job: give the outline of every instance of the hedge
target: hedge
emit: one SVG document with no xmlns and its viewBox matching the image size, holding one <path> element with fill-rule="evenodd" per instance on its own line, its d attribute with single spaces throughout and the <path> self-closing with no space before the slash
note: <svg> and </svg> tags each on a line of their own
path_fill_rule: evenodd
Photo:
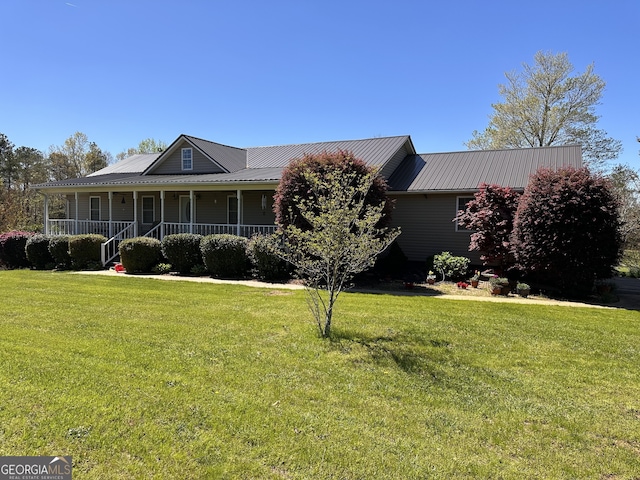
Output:
<svg viewBox="0 0 640 480">
<path fill-rule="evenodd" d="M 29 238 L 33 236 L 34 232 L 16 231 L 11 231 L 0 235 L 0 264 L 9 269 L 26 268 L 30 266 L 30 263 L 26 255 L 26 244 Z"/>
<path fill-rule="evenodd" d="M 160 240 L 149 237 L 136 237 L 124 240 L 119 245 L 119 250 L 121 262 L 128 273 L 151 273 L 155 266 L 163 260 Z"/>
<path fill-rule="evenodd" d="M 55 264 L 54 259 L 49 250 L 50 241 L 52 237 L 48 235 L 37 234 L 32 236 L 27 240 L 25 249 L 27 258 L 33 268 L 40 270 L 54 268 Z"/>
<path fill-rule="evenodd" d="M 207 270 L 211 275 L 226 278 L 241 278 L 246 276 L 250 268 L 250 264 L 246 250 L 248 239 L 239 236 L 224 234 L 215 234 L 204 237 L 201 242 L 201 251 L 203 260 Z"/>
<path fill-rule="evenodd" d="M 69 237 L 69 253 L 73 268 L 78 269 L 95 268 L 101 265 L 101 244 L 106 242 L 107 238 L 101 235 L 95 234 L 87 234 L 85 235 L 77 235 Z"/>
<path fill-rule="evenodd" d="M 198 234 L 183 233 L 179 234 L 166 235 L 161 242 L 161 247 L 162 253 L 169 264 L 171 264 L 173 270 L 177 271 L 182 274 L 190 273 L 193 268 L 204 264 L 203 263 L 200 246 L 203 236 Z"/>
<path fill-rule="evenodd" d="M 247 244 L 247 254 L 253 267 L 253 270 L 257 278 L 268 281 L 278 281 L 288 279 L 291 273 L 291 265 L 274 253 L 277 246 L 275 242 L 277 238 L 273 235 L 268 236 L 258 235 L 251 238 Z"/>
</svg>

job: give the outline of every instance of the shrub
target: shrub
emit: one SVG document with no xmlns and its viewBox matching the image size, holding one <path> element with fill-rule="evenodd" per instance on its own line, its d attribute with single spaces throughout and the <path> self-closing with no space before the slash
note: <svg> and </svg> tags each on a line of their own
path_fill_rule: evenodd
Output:
<svg viewBox="0 0 640 480">
<path fill-rule="evenodd" d="M 450 252 L 443 252 L 440 254 L 434 256 L 434 268 L 435 270 L 444 274 L 445 278 L 452 280 L 456 280 L 464 278 L 466 276 L 470 262 L 469 258 L 452 256 Z"/>
<path fill-rule="evenodd" d="M 32 236 L 27 240 L 25 249 L 27 258 L 33 267 L 40 270 L 51 268 L 55 265 L 54 259 L 49 250 L 49 247 L 52 237 L 48 235 L 37 234 Z"/>
<path fill-rule="evenodd" d="M 542 169 L 533 175 L 519 205 L 515 222 L 513 243 L 519 266 L 526 271 L 533 273 L 537 282 L 570 297 L 583 297 L 589 295 L 596 279 L 609 278 L 620 256 L 621 242 L 618 204 L 612 191 L 609 181 L 598 175 L 592 175 L 587 168 L 578 169 L 567 167 L 557 171 Z"/>
<path fill-rule="evenodd" d="M 376 264 L 376 269 L 384 274 L 391 275 L 399 275 L 405 272 L 408 263 L 408 259 L 397 242 L 395 240 L 388 249 L 386 256 L 379 258 Z"/>
<path fill-rule="evenodd" d="M 485 263 L 496 263 L 505 268 L 514 263 L 511 245 L 511 237 L 513 230 L 513 222 L 518 206 L 520 194 L 511 188 L 494 185 L 482 184 L 479 191 L 475 194 L 475 198 L 467 203 L 465 210 L 459 211 L 455 219 L 460 226 L 472 231 L 470 238 L 469 251 L 479 251 L 481 260 Z"/>
<path fill-rule="evenodd" d="M 202 239 L 202 235 L 186 233 L 182 233 L 165 236 L 161 243 L 162 253 L 175 270 L 182 274 L 189 273 L 194 266 L 203 264 L 200 248 L 200 243 Z"/>
<path fill-rule="evenodd" d="M 152 268 L 152 273 L 157 274 L 161 274 L 161 275 L 170 273 L 172 269 L 172 265 L 167 263 L 159 263 Z"/>
<path fill-rule="evenodd" d="M 0 235 L 0 263 L 9 269 L 24 268 L 31 266 L 27 258 L 26 253 L 26 244 L 29 238 L 35 234 L 31 232 L 19 231 L 13 231 Z"/>
<path fill-rule="evenodd" d="M 229 278 L 240 278 L 245 276 L 249 269 L 250 265 L 246 250 L 248 241 L 246 238 L 227 234 L 214 234 L 203 238 L 201 244 L 201 252 L 204 263 L 209 273 L 214 276 Z"/>
<path fill-rule="evenodd" d="M 83 235 L 77 235 L 69 237 L 69 254 L 71 258 L 72 267 L 76 269 L 81 269 L 92 268 L 101 262 L 101 244 L 108 240 L 104 236 L 96 234 L 87 234 Z"/>
<path fill-rule="evenodd" d="M 289 278 L 291 271 L 290 264 L 275 254 L 277 236 L 270 236 L 258 235 L 251 238 L 247 244 L 247 253 L 257 277 L 262 280 L 271 281 L 277 281 Z"/>
<path fill-rule="evenodd" d="M 119 245 L 119 252 L 122 265 L 128 273 L 151 273 L 156 265 L 162 261 L 162 255 L 161 242 L 155 238 L 147 237 L 138 237 L 124 240 Z"/>
<path fill-rule="evenodd" d="M 51 236 L 49 243 L 49 250 L 56 268 L 62 270 L 71 268 L 72 262 L 69 252 L 69 243 L 70 237 L 66 235 L 59 236 Z"/>
</svg>

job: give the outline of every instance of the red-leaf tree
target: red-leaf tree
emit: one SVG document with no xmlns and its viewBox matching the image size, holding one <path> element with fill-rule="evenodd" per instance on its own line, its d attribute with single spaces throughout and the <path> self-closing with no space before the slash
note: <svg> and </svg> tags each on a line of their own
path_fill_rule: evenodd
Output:
<svg viewBox="0 0 640 480">
<path fill-rule="evenodd" d="M 618 203 L 608 180 L 598 175 L 594 175 L 586 168 L 567 167 L 559 170 L 541 169 L 532 176 L 519 205 L 514 224 L 513 246 L 519 266 L 535 275 L 539 281 L 567 296 L 582 297 L 590 293 L 596 279 L 610 277 L 619 259 L 621 248 L 620 221 L 618 211 Z"/>
<path fill-rule="evenodd" d="M 300 213 L 297 198 L 310 199 L 313 195 L 311 186 L 305 175 L 312 173 L 322 176 L 329 172 L 339 172 L 345 175 L 353 175 L 356 179 L 371 174 L 371 168 L 362 160 L 355 157 L 351 152 L 340 150 L 334 154 L 326 151 L 314 155 L 306 154 L 301 158 L 292 160 L 284 171 L 274 197 L 275 223 L 282 226 L 293 224 L 302 229 L 310 228 L 308 223 Z M 384 228 L 390 225 L 393 202 L 387 198 L 387 184 L 383 177 L 376 175 L 370 188 L 365 197 L 365 204 L 372 206 L 383 206 L 382 216 L 376 228 Z"/>
<path fill-rule="evenodd" d="M 521 194 L 511 188 L 497 185 L 481 184 L 479 191 L 475 193 L 475 198 L 467 203 L 465 210 L 460 210 L 455 219 L 460 226 L 472 231 L 469 248 L 470 251 L 477 251 L 481 253 L 481 260 L 486 264 L 497 264 L 504 268 L 514 264 L 511 245 L 511 237 L 513 229 L 513 222 Z"/>
</svg>

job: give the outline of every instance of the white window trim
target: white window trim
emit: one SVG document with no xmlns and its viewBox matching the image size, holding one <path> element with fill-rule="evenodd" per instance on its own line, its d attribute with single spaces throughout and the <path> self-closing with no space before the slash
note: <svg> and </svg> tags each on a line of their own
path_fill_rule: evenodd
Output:
<svg viewBox="0 0 640 480">
<path fill-rule="evenodd" d="M 151 195 L 145 195 L 147 196 L 142 196 L 141 204 L 142 214 L 142 224 L 145 225 L 151 225 L 154 223 L 156 215 L 155 214 L 155 196 Z M 151 198 L 152 202 L 152 221 L 149 223 L 145 223 L 144 220 L 144 212 L 145 214 L 144 202 L 145 198 Z"/>
<path fill-rule="evenodd" d="M 456 196 L 455 208 L 455 212 L 454 219 L 458 212 L 459 211 L 460 199 L 467 199 L 467 201 L 469 201 L 475 199 L 475 196 L 471 195 L 459 195 L 461 196 Z M 465 228 L 459 227 L 457 220 L 456 222 L 455 220 L 455 232 L 469 233 L 473 232 L 473 230 L 463 229 Z"/>
<path fill-rule="evenodd" d="M 227 196 L 227 207 L 226 205 L 227 213 L 227 224 L 234 225 L 238 224 L 238 220 L 240 217 L 239 207 L 239 203 L 240 202 L 236 201 L 236 220 L 233 222 L 230 221 L 230 199 L 236 199 L 237 201 L 237 196 L 233 194 Z"/>
<path fill-rule="evenodd" d="M 90 196 L 89 199 L 89 218 L 91 221 L 101 221 L 101 212 L 102 208 L 101 203 L 101 197 L 99 196 Z M 93 220 L 92 217 L 92 213 L 93 209 L 92 206 L 92 200 L 94 199 L 98 199 L 98 218 L 97 220 Z"/>
<path fill-rule="evenodd" d="M 193 149 L 191 148 L 182 148 L 181 151 L 181 166 L 183 171 L 192 171 L 193 169 Z M 185 168 L 185 160 L 184 155 L 186 151 L 190 151 L 190 162 L 191 164 L 189 168 Z"/>
</svg>

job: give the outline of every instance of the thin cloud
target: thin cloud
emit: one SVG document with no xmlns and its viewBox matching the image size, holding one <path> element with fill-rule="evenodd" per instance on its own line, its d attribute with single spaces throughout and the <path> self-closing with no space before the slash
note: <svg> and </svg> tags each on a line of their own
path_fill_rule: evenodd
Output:
<svg viewBox="0 0 640 480">
<path fill-rule="evenodd" d="M 65 4 L 72 7 L 76 7 L 77 9 L 77 5 L 70 3 L 66 2 Z"/>
</svg>

